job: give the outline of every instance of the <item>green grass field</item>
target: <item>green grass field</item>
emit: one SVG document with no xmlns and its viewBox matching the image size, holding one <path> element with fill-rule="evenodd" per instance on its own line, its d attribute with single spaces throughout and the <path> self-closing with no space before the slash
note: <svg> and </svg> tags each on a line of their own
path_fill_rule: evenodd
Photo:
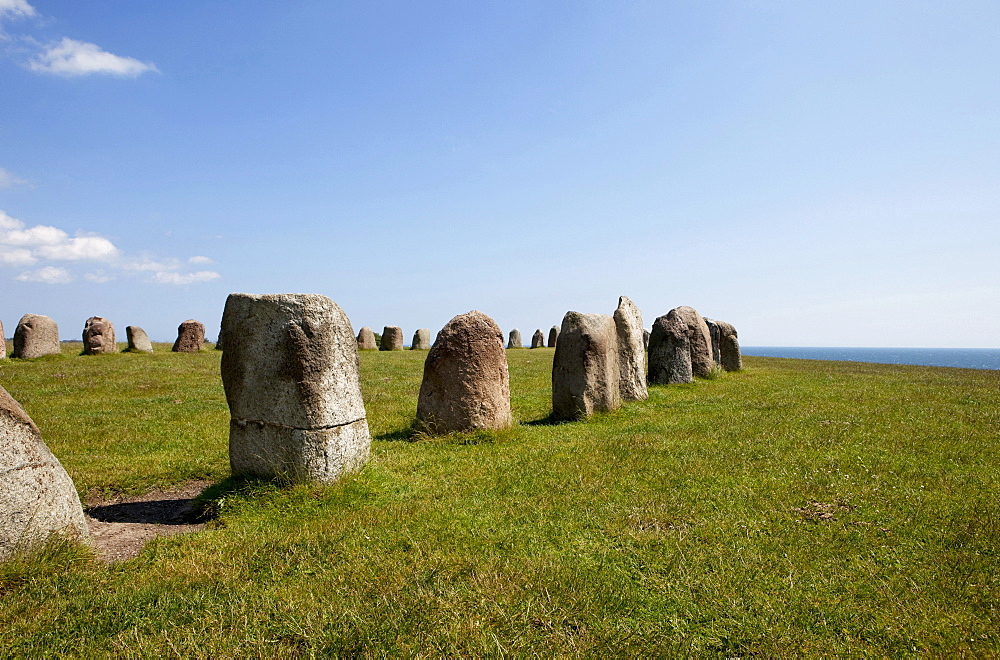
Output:
<svg viewBox="0 0 1000 660">
<path fill-rule="evenodd" d="M 0 360 L 0 382 L 31 415 L 83 494 L 139 493 L 197 478 L 223 482 L 209 496 L 220 517 L 201 533 L 155 540 L 131 561 L 107 566 L 76 546 L 55 543 L 38 556 L 0 565 L 0 656 L 118 656 L 503 655 L 951 655 L 996 656 L 1000 645 L 1000 372 L 746 357 L 746 370 L 687 385 L 651 388 L 651 399 L 584 422 L 549 425 L 551 349 L 508 351 L 516 427 L 508 431 L 413 439 L 410 433 L 425 352 L 362 353 L 363 389 L 373 438 L 372 459 L 361 472 L 332 487 L 292 486 L 228 481 L 227 411 L 218 374 L 220 353 L 172 354 L 161 344 L 153 355 L 78 356 L 79 345 L 67 345 L 64 355 L 29 361 Z"/>
</svg>

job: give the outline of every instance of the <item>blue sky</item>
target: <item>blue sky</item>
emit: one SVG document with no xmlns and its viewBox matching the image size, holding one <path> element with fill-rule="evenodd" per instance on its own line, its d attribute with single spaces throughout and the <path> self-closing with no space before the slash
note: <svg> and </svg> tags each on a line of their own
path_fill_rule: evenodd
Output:
<svg viewBox="0 0 1000 660">
<path fill-rule="evenodd" d="M 744 345 L 999 347 L 1000 327 L 1000 2 L 710 2 L 277 2 L 0 0 L 0 318 L 9 337 L 22 313 L 55 317 L 64 338 L 77 337 L 91 314 L 145 328 L 154 340 L 171 341 L 181 320 L 202 319 L 214 339 L 228 292 L 312 292 L 334 298 L 358 328 L 401 325 L 407 338 L 420 326 L 436 332 L 454 315 L 478 308 L 524 336 L 559 323 L 566 310 L 611 313 L 623 293 L 640 305 L 647 324 L 681 304 L 736 325 Z"/>
</svg>

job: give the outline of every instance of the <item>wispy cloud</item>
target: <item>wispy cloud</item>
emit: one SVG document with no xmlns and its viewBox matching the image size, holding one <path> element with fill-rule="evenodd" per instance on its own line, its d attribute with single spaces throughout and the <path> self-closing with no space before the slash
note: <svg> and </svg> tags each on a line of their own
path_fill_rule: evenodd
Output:
<svg viewBox="0 0 1000 660">
<path fill-rule="evenodd" d="M 25 17 L 34 16 L 38 13 L 29 3 L 24 0 L 0 0 L 0 19 L 10 16 L 13 17 L 23 16 Z"/>
<path fill-rule="evenodd" d="M 16 277 L 16 281 L 27 282 L 33 282 L 51 284 L 63 284 L 71 282 L 75 279 L 66 269 L 48 266 L 32 271 L 25 271 Z"/>
<path fill-rule="evenodd" d="M 21 185 L 25 185 L 29 183 L 28 181 L 11 173 L 3 168 L 0 168 L 0 189 L 9 189 Z M 0 0 L 1 3 L 4 0 Z"/>
<path fill-rule="evenodd" d="M 193 256 L 188 259 L 188 263 L 193 264 L 202 264 L 206 265 L 215 263 L 214 259 L 204 256 Z"/>
<path fill-rule="evenodd" d="M 124 77 L 135 77 L 147 72 L 158 72 L 154 64 L 142 62 L 135 58 L 116 55 L 105 51 L 95 44 L 79 41 L 64 37 L 58 44 L 52 45 L 29 62 L 29 68 L 34 71 L 48 73 L 70 77 L 94 74 L 103 74 Z"/>
<path fill-rule="evenodd" d="M 154 275 L 153 281 L 161 284 L 180 285 L 212 281 L 220 277 L 219 273 L 212 271 L 200 271 L 193 273 L 163 272 L 159 272 Z"/>
</svg>

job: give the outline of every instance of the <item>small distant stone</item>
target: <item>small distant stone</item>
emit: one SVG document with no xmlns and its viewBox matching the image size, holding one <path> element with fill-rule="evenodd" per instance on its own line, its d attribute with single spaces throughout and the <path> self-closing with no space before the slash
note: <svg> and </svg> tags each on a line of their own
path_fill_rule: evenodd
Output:
<svg viewBox="0 0 1000 660">
<path fill-rule="evenodd" d="M 618 344 L 618 361 L 620 372 L 620 384 L 622 401 L 633 401 L 644 400 L 648 398 L 646 375 L 646 353 L 643 337 L 643 323 L 641 311 L 628 297 L 622 295 L 613 316 L 616 328 Z"/>
<path fill-rule="evenodd" d="M 742 369 L 742 359 L 740 346 L 736 328 L 727 322 L 720 321 L 716 321 L 720 334 L 719 346 L 720 348 L 720 362 L 723 369 L 727 371 L 738 371 Z"/>
<path fill-rule="evenodd" d="M 5 336 L 2 322 L 0 322 L 0 359 L 6 359 L 6 353 Z"/>
<path fill-rule="evenodd" d="M 477 429 L 499 429 L 509 427 L 512 423 L 510 403 L 509 373 L 502 331 L 492 318 L 479 311 L 473 311 L 452 318 L 439 333 L 425 361 L 423 377 L 418 399 L 417 414 L 417 427 L 427 433 L 436 434 Z"/>
<path fill-rule="evenodd" d="M 403 349 L 403 333 L 401 328 L 397 326 L 385 326 L 381 338 L 381 342 L 379 348 L 380 351 L 395 351 Z"/>
<path fill-rule="evenodd" d="M 643 336 L 644 346 L 647 350 L 648 351 L 650 335 L 650 331 L 646 329 L 643 329 Z"/>
<path fill-rule="evenodd" d="M 429 329 L 418 329 L 414 335 L 411 344 L 411 350 L 428 350 L 431 348 L 430 337 L 430 333 Z"/>
<path fill-rule="evenodd" d="M 224 350 L 223 334 L 220 328 L 220 331 L 217 337 L 217 341 L 216 341 L 214 346 L 214 350 L 218 350 L 220 351 Z"/>
<path fill-rule="evenodd" d="M 171 350 L 175 352 L 197 353 L 204 347 L 205 329 L 203 324 L 197 320 L 189 319 L 178 326 L 178 336 Z"/>
<path fill-rule="evenodd" d="M 84 540 L 88 539 L 89 533 L 82 506 L 72 480 L 44 442 L 39 430 L 24 410 L 8 393 L 4 388 L 0 386 L 0 562 L 21 550 L 29 550 L 43 543 L 51 534 Z"/>
<path fill-rule="evenodd" d="M 82 333 L 83 353 L 89 355 L 117 352 L 117 347 L 114 327 L 111 321 L 99 316 L 94 316 L 87 319 Z"/>
<path fill-rule="evenodd" d="M 585 314 L 571 311 L 566 314 L 563 320 L 553 360 L 552 379 L 553 418 L 557 420 L 572 420 L 590 417 L 593 413 L 615 410 L 621 405 L 617 333 L 614 319 L 610 316 L 599 314 Z"/>
<path fill-rule="evenodd" d="M 523 348 L 523 345 L 521 335 L 518 329 L 514 329 L 509 332 L 507 348 Z"/>
<path fill-rule="evenodd" d="M 127 350 L 130 352 L 140 352 L 153 353 L 153 348 L 151 342 L 147 334 L 141 327 L 135 326 L 127 326 L 126 331 L 128 346 Z"/>
<path fill-rule="evenodd" d="M 57 322 L 45 315 L 25 314 L 20 320 L 14 334 L 13 341 L 13 351 L 11 357 L 16 358 L 34 358 L 46 355 L 57 354 L 61 352 Z"/>
<path fill-rule="evenodd" d="M 545 346 L 545 337 L 540 329 L 536 329 L 536 330 L 532 337 L 531 344 L 531 349 L 537 348 L 541 348 Z"/>
<path fill-rule="evenodd" d="M 548 339 L 547 346 L 550 348 L 555 348 L 557 344 L 559 333 L 559 329 L 557 326 L 553 326 L 550 330 L 548 335 Z"/>
<path fill-rule="evenodd" d="M 713 362 L 717 365 L 721 364 L 720 349 L 719 345 L 720 339 L 720 332 L 718 324 L 713 320 L 709 318 L 705 318 L 704 320 L 709 329 L 711 340 L 711 347 Z"/>
<path fill-rule="evenodd" d="M 369 326 L 364 326 L 359 332 L 357 338 L 357 342 L 359 350 L 378 350 L 378 345 L 376 342 L 374 333 Z"/>
</svg>

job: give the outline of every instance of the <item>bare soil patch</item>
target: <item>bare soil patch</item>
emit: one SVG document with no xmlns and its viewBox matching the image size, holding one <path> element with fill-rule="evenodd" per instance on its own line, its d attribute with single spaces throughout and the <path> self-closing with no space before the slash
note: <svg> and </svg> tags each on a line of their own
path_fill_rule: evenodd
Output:
<svg viewBox="0 0 1000 660">
<path fill-rule="evenodd" d="M 213 483 L 206 481 L 193 481 L 173 489 L 152 491 L 144 495 L 110 499 L 88 498 L 85 505 L 92 546 L 100 558 L 111 563 L 126 560 L 137 556 L 145 544 L 156 537 L 183 534 L 199 531 L 205 527 L 205 519 L 194 509 L 193 499 Z"/>
</svg>

